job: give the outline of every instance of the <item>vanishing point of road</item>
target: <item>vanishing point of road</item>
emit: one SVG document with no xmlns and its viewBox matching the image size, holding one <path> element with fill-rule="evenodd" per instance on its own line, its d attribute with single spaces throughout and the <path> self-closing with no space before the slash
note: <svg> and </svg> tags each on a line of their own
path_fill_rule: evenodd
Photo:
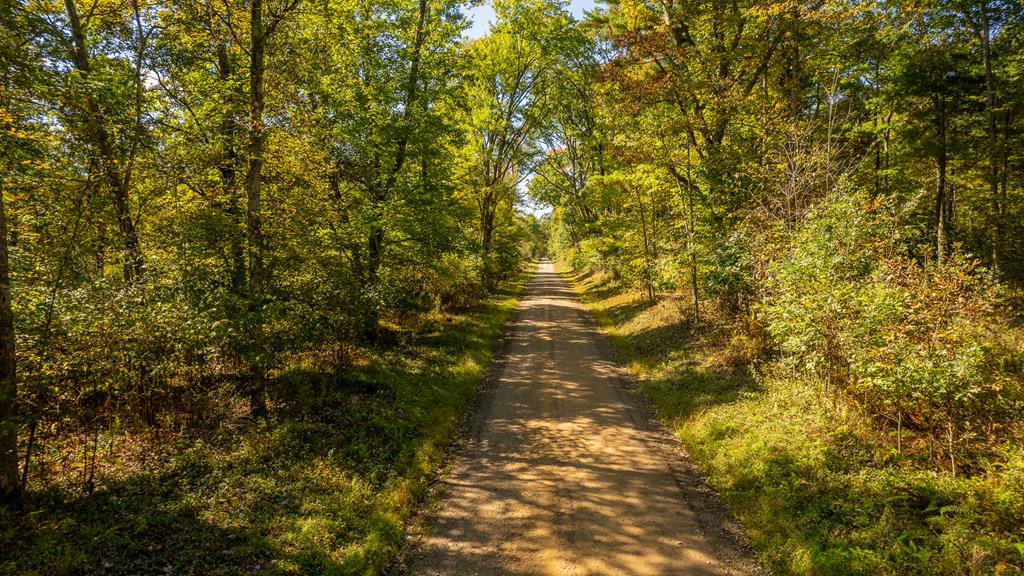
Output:
<svg viewBox="0 0 1024 576">
<path fill-rule="evenodd" d="M 541 576 L 694 575 L 756 574 L 761 572 L 726 507 L 702 481 L 679 447 L 658 423 L 615 357 L 593 319 L 549 261 L 543 261 L 520 303 L 496 370 L 484 391 L 467 446 L 455 457 L 450 472 L 441 480 L 441 499 L 428 510 L 426 525 L 411 546 L 410 569 L 420 575 Z"/>
</svg>

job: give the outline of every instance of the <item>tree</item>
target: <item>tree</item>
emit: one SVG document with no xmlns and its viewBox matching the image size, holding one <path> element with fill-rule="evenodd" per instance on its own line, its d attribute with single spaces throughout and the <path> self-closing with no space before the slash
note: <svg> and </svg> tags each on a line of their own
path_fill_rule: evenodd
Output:
<svg viewBox="0 0 1024 576">
<path fill-rule="evenodd" d="M 67 34 L 55 25 L 53 29 L 59 42 L 67 47 L 68 57 L 76 73 L 70 80 L 65 102 L 79 109 L 75 119 L 82 144 L 88 148 L 90 168 L 100 173 L 110 195 L 123 246 L 122 265 L 124 281 L 129 282 L 141 279 L 144 271 L 144 260 L 136 223 L 132 210 L 132 169 L 145 134 L 144 119 L 144 64 L 152 28 L 146 25 L 142 6 L 137 2 L 132 3 L 130 15 L 116 12 L 120 7 L 107 8 L 111 14 L 91 10 L 84 21 L 74 0 L 64 0 Z M 111 70 L 96 71 L 87 34 L 93 18 L 99 19 L 104 16 L 131 20 L 133 27 L 127 43 L 132 60 L 111 60 Z M 130 70 L 131 76 L 112 79 L 108 85 L 94 77 L 104 73 L 123 74 Z M 124 91 L 130 85 L 134 95 L 128 96 Z"/>
<path fill-rule="evenodd" d="M 30 64 L 23 42 L 17 37 L 25 32 L 23 7 L 19 2 L 0 9 L 0 69 L 5 71 L 0 78 L 0 146 L 4 151 L 0 164 L 0 504 L 17 499 L 22 491 L 18 471 L 18 429 L 17 407 L 18 395 L 17 365 L 8 242 L 9 234 L 8 220 L 4 197 L 8 188 L 8 176 L 16 170 L 26 144 L 31 140 L 16 109 L 11 109 L 18 104 L 10 100 L 10 95 L 31 84 Z"/>
<path fill-rule="evenodd" d="M 265 240 L 263 228 L 263 199 L 261 190 L 266 127 L 264 122 L 265 92 L 266 50 L 284 19 L 299 6 L 301 0 L 287 0 L 275 9 L 271 6 L 268 20 L 264 22 L 264 0 L 251 0 L 250 8 L 249 123 L 247 158 L 247 169 L 245 181 L 246 199 L 247 265 L 248 289 L 254 321 L 249 324 L 255 340 L 263 340 L 261 313 L 268 277 L 265 260 Z M 261 366 L 253 366 L 251 389 L 251 409 L 254 415 L 261 416 L 267 413 L 264 386 L 265 375 Z"/>
<path fill-rule="evenodd" d="M 501 212 L 513 210 L 519 186 L 531 171 L 539 156 L 537 141 L 552 109 L 552 100 L 548 93 L 556 69 L 574 39 L 570 20 L 559 4 L 543 0 L 511 0 L 496 2 L 497 23 L 488 35 L 471 43 L 469 49 L 472 69 L 466 86 L 469 115 L 467 119 L 467 181 L 476 203 L 483 278 L 487 282 L 493 281 L 493 243 Z"/>
<path fill-rule="evenodd" d="M 538 201 L 563 208 L 563 220 L 576 250 L 587 226 L 593 223 L 597 217 L 589 194 L 588 185 L 591 178 L 605 174 L 604 141 L 603 127 L 597 115 L 598 98 L 596 80 L 598 67 L 596 47 L 591 38 L 587 38 L 578 25 L 574 30 L 578 36 L 570 41 L 562 60 L 553 73 L 554 79 L 548 87 L 549 97 L 556 103 L 540 131 L 540 140 L 546 149 L 528 186 L 529 194 Z"/>
<path fill-rule="evenodd" d="M 0 184 L 0 501 L 16 497 L 20 491 L 20 482 L 18 476 L 18 465 L 16 404 L 18 395 L 15 341 L 15 330 L 12 306 L 11 278 L 8 251 L 8 226 L 2 191 L 4 187 Z"/>
<path fill-rule="evenodd" d="M 400 305 L 398 298 L 410 266 L 424 266 L 439 260 L 439 254 L 452 248 L 458 226 L 452 218 L 451 154 L 456 136 L 454 120 L 460 106 L 455 85 L 461 73 L 455 41 L 464 26 L 450 1 L 401 0 L 373 7 L 354 2 L 340 2 L 322 17 L 333 42 L 322 47 L 326 56 L 302 72 L 314 89 L 318 133 L 329 165 L 324 175 L 330 194 L 331 215 L 324 222 L 360 292 L 360 336 L 371 341 L 378 338 L 380 317 Z M 318 79 L 332 74 L 337 68 L 361 71 L 317 85 Z"/>
</svg>

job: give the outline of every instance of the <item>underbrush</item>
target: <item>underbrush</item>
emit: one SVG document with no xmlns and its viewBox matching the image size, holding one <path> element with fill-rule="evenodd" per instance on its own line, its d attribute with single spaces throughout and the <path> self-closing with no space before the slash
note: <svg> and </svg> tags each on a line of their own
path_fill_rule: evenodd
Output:
<svg viewBox="0 0 1024 576">
<path fill-rule="evenodd" d="M 686 301 L 669 296 L 650 306 L 637 293 L 620 288 L 604 275 L 567 275 L 608 332 L 657 409 L 743 523 L 766 564 L 779 574 L 858 574 L 871 575 L 1024 574 L 1024 450 L 1019 419 L 995 443 L 978 449 L 971 466 L 955 474 L 936 465 L 935 447 L 926 433 L 896 429 L 870 417 L 861 405 L 831 392 L 814 375 L 779 360 L 759 360 L 759 344 L 709 312 L 698 323 L 689 318 Z"/>
<path fill-rule="evenodd" d="M 476 307 L 457 313 L 437 313 L 405 319 L 389 328 L 397 336 L 389 347 L 345 349 L 346 369 L 332 369 L 333 360 L 295 358 L 273 378 L 269 388 L 271 412 L 265 420 L 249 420 L 245 398 L 227 384 L 208 389 L 206 426 L 191 428 L 182 414 L 143 433 L 112 425 L 90 435 L 70 431 L 47 444 L 45 479 L 31 481 L 25 505 L 21 511 L 0 510 L 0 574 L 376 574 L 399 546 L 405 521 L 452 438 L 459 419 L 485 373 L 495 346 L 530 274 L 522 272 Z M 92 473 L 90 490 L 83 490 L 83 471 Z"/>
</svg>

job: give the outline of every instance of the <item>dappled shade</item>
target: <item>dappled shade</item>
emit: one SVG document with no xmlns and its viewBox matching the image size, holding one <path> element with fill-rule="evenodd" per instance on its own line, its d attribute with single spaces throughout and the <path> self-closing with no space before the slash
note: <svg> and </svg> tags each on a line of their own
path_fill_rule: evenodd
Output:
<svg viewBox="0 0 1024 576">
<path fill-rule="evenodd" d="M 622 370 L 613 362 L 593 320 L 549 263 L 543 265 L 520 306 L 502 365 L 488 396 L 468 448 L 444 483 L 444 497 L 414 566 L 419 574 L 599 575 L 728 574 L 723 556 L 702 534 L 701 520 L 680 490 L 670 465 L 675 456 Z"/>
</svg>

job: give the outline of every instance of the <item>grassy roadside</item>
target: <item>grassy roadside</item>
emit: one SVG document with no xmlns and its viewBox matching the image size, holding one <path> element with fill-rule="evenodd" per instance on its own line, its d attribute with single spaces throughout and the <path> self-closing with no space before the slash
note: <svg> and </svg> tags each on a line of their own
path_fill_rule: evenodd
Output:
<svg viewBox="0 0 1024 576">
<path fill-rule="evenodd" d="M 154 438 L 120 436 L 101 439 L 100 444 L 118 442 L 119 450 L 100 454 L 101 480 L 95 493 L 84 496 L 73 482 L 52 484 L 33 492 L 24 512 L 16 515 L 0 509 L 0 574 L 376 574 L 400 545 L 404 523 L 438 465 L 465 408 L 483 378 L 495 346 L 533 269 L 523 271 L 476 308 L 459 314 L 438 314 L 422 318 L 400 332 L 399 343 L 390 348 L 358 350 L 351 369 L 337 375 L 298 365 L 277 376 L 273 387 L 289 390 L 278 398 L 302 398 L 300 402 L 277 402 L 269 420 L 254 425 L 243 419 L 226 418 L 221 427 L 198 434 L 176 434 L 166 431 Z"/>
<path fill-rule="evenodd" d="M 753 367 L 748 342 L 724 326 L 690 321 L 685 301 L 668 297 L 653 306 L 599 276 L 562 271 L 609 334 L 651 401 L 743 523 L 763 560 L 776 574 L 901 574 L 1024 574 L 1024 448 L 1019 444 L 1003 445 L 982 469 L 955 478 L 884 447 L 880 434 L 855 408 L 832 403 L 813 382 L 772 362 Z"/>
</svg>

